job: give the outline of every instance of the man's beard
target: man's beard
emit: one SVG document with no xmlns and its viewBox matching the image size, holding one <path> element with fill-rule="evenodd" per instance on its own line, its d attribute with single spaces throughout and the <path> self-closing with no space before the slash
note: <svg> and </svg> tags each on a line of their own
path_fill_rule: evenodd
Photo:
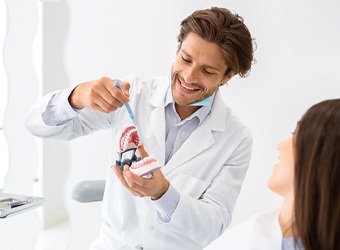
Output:
<svg viewBox="0 0 340 250">
<path fill-rule="evenodd" d="M 176 100 L 174 95 L 173 94 L 174 88 L 176 88 L 176 83 L 177 81 L 186 83 L 185 82 L 178 72 L 173 72 L 173 70 L 172 69 L 171 76 L 171 89 L 173 97 L 175 101 L 178 105 L 185 106 L 189 106 L 192 104 L 194 104 L 203 100 L 209 97 L 210 96 L 206 90 L 202 92 L 200 96 L 195 96 L 197 97 L 189 102 L 189 101 L 187 97 L 189 96 L 182 93 L 180 94 L 187 102 L 185 105 L 181 102 L 178 100 Z M 198 87 L 201 91 L 202 89 L 201 85 L 195 84 L 194 83 L 193 87 Z"/>
</svg>

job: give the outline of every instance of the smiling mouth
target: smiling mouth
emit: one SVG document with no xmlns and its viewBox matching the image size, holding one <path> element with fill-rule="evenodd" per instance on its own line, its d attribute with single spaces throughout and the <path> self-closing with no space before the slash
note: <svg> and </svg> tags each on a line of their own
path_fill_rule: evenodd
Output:
<svg viewBox="0 0 340 250">
<path fill-rule="evenodd" d="M 197 88 L 194 88 L 190 87 L 186 84 L 179 78 L 178 79 L 179 83 L 181 86 L 182 87 L 187 90 L 192 91 L 197 91 L 201 89 Z"/>
</svg>

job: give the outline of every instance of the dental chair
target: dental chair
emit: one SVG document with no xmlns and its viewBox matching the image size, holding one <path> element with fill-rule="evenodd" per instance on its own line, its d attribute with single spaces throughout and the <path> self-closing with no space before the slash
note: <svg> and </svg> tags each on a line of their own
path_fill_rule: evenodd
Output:
<svg viewBox="0 0 340 250">
<path fill-rule="evenodd" d="M 84 203 L 102 201 L 105 187 L 105 180 L 84 180 L 86 181 L 82 181 L 74 186 L 72 192 L 72 199 L 79 202 Z"/>
</svg>

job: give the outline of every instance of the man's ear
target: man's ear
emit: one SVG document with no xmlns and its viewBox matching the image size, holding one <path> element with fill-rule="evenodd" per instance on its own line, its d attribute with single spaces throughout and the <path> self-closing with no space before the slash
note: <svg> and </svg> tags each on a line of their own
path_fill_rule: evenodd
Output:
<svg viewBox="0 0 340 250">
<path fill-rule="evenodd" d="M 220 84 L 220 86 L 222 86 L 226 84 L 227 84 L 228 81 L 234 76 L 235 76 L 235 73 L 234 72 L 230 72 L 228 75 L 223 78 Z"/>
</svg>

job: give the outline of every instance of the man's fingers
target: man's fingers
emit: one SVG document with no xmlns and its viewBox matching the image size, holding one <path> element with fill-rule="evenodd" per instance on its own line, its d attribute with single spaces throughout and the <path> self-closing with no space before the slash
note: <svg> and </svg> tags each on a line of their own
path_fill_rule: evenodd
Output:
<svg viewBox="0 0 340 250">
<path fill-rule="evenodd" d="M 123 174 L 120 169 L 117 165 L 113 165 L 115 166 L 112 166 L 112 168 L 115 174 L 125 187 L 128 187 L 124 178 Z"/>
<path fill-rule="evenodd" d="M 138 181 L 138 177 L 139 179 L 140 177 L 129 170 L 128 171 L 128 167 L 126 168 L 124 168 L 123 174 L 128 186 L 132 189 L 135 190 L 139 188 L 140 184 Z"/>
<path fill-rule="evenodd" d="M 129 83 L 116 80 L 111 80 L 110 78 L 110 81 L 105 81 L 105 85 L 104 85 L 107 90 L 114 99 L 120 103 L 123 104 L 129 101 L 129 91 L 130 85 Z M 120 90 L 115 84 L 116 81 L 120 82 L 121 88 Z"/>
<path fill-rule="evenodd" d="M 127 82 L 119 81 L 121 85 L 121 89 L 116 87 L 114 81 L 108 77 L 103 77 L 99 79 L 94 81 L 82 83 L 77 86 L 71 93 L 69 97 L 69 102 L 71 106 L 77 109 L 80 109 L 85 107 L 90 109 L 108 113 L 122 107 L 125 103 L 129 101 L 129 94 L 130 84 Z"/>
<path fill-rule="evenodd" d="M 122 172 L 120 168 L 118 166 L 114 165 L 112 168 L 115 174 L 118 178 L 124 187 L 128 189 L 134 196 L 142 197 L 146 196 L 140 192 L 137 191 L 130 187 L 129 183 L 131 183 L 131 181 L 128 177 L 127 179 L 125 172 L 131 172 L 128 170 L 129 166 L 127 165 L 124 166 L 124 171 Z"/>
<path fill-rule="evenodd" d="M 138 147 L 138 151 L 142 159 L 148 156 L 148 154 L 145 149 L 143 144 L 142 144 Z"/>
<path fill-rule="evenodd" d="M 125 174 L 127 181 L 128 182 L 130 187 L 133 188 L 138 188 L 145 185 L 144 180 L 144 178 L 143 178 L 138 175 L 137 175 L 130 171 L 127 171 Z"/>
<path fill-rule="evenodd" d="M 103 77 L 98 80 L 88 83 L 88 93 L 86 98 L 85 96 L 86 107 L 92 109 L 107 113 L 114 111 L 117 109 L 122 107 L 125 103 L 129 101 L 129 95 L 124 94 L 120 89 L 116 87 L 114 81 L 108 77 Z M 124 84 L 125 92 L 128 93 L 130 84 L 126 82 L 121 83 Z"/>
<path fill-rule="evenodd" d="M 97 103 L 100 107 L 108 112 L 114 111 L 115 110 L 123 106 L 124 104 L 125 103 L 129 101 L 129 97 L 124 94 L 120 89 L 115 86 L 114 81 L 106 77 L 101 79 L 101 85 L 102 89 L 100 89 L 100 94 L 101 99 L 98 99 L 102 102 L 98 103 Z"/>
<path fill-rule="evenodd" d="M 130 97 L 129 91 L 130 89 L 130 84 L 128 82 L 120 81 L 118 80 L 122 89 L 122 91 L 126 97 Z"/>
</svg>

